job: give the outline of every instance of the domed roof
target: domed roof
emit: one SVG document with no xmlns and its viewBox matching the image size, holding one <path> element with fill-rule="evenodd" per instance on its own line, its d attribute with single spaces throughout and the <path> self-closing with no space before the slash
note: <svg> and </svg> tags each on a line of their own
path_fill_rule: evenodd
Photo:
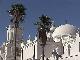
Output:
<svg viewBox="0 0 80 60">
<path fill-rule="evenodd" d="M 54 36 L 65 35 L 70 35 L 68 34 L 72 35 L 76 35 L 77 31 L 77 28 L 75 26 L 68 24 L 64 24 L 66 25 L 62 25 L 56 28 L 52 35 L 54 38 Z"/>
</svg>

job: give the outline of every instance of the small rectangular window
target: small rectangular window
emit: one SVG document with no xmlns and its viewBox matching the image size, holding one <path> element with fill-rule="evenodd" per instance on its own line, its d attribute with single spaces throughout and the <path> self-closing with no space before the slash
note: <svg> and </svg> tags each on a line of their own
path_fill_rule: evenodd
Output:
<svg viewBox="0 0 80 60">
<path fill-rule="evenodd" d="M 64 45 L 63 47 L 63 55 L 64 53 Z"/>
<path fill-rule="evenodd" d="M 80 41 L 79 43 L 79 53 L 80 51 Z"/>
</svg>

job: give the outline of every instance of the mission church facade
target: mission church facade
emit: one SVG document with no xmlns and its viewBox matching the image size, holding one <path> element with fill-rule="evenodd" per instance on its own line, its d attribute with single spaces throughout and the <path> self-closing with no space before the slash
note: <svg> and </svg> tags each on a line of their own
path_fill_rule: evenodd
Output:
<svg viewBox="0 0 80 60">
<path fill-rule="evenodd" d="M 49 33 L 45 33 L 47 34 L 47 40 L 46 44 L 44 48 L 44 56 L 45 54 L 44 60 L 79 60 L 80 58 L 80 35 L 79 37 L 80 33 L 78 32 L 80 32 L 79 28 L 78 28 L 75 26 L 68 24 L 61 25 L 56 27 L 54 25 L 54 23 L 53 23 L 50 29 Z M 42 60 L 42 48 L 39 42 L 38 35 L 37 37 L 36 35 L 34 40 L 29 39 L 25 41 L 23 40 L 22 33 L 23 35 L 22 30 L 22 28 L 20 27 L 17 28 L 17 33 L 16 38 L 17 36 L 16 43 L 16 50 L 17 48 L 16 55 L 16 60 Z M 14 44 L 15 34 L 15 29 L 13 24 L 10 24 L 7 28 L 7 38 L 6 42 L 3 43 L 0 47 L 0 60 L 14 60 L 15 51 L 14 46 L 15 48 Z"/>
</svg>

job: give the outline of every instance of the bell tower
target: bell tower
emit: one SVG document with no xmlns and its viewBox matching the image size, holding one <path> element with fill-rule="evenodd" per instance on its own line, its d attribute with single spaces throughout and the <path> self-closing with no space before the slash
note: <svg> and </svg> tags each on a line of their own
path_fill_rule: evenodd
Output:
<svg viewBox="0 0 80 60">
<path fill-rule="evenodd" d="M 20 27 L 17 28 L 17 32 L 16 32 L 15 31 L 15 29 L 14 24 L 13 26 L 12 24 L 8 26 L 7 29 L 7 41 L 14 40 L 15 38 L 15 32 L 16 33 L 16 41 L 17 40 L 21 40 L 22 38 L 22 28 Z"/>
<path fill-rule="evenodd" d="M 21 27 L 18 27 L 16 30 L 15 25 L 11 24 L 7 27 L 7 44 L 8 42 L 6 49 L 7 54 L 6 57 L 7 55 L 6 60 L 15 60 L 15 56 L 16 56 L 16 60 L 21 60 L 21 45 L 22 35 L 22 31 Z M 8 58 L 9 57 L 11 58 Z"/>
</svg>

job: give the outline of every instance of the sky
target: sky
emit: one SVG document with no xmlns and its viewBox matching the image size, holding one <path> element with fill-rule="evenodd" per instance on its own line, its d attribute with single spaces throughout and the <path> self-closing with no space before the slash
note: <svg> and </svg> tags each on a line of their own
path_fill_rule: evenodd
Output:
<svg viewBox="0 0 80 60">
<path fill-rule="evenodd" d="M 0 0 L 0 44 L 2 44 L 2 42 L 6 41 L 6 29 L 7 31 L 6 26 L 8 26 L 10 23 L 10 19 L 11 19 L 7 11 L 9 10 L 12 4 L 17 3 L 22 3 L 26 9 L 26 13 L 25 20 L 23 24 L 23 28 L 24 40 L 27 40 L 29 35 L 30 34 L 32 38 L 33 39 L 36 34 L 37 28 L 36 30 L 36 26 L 32 23 L 34 23 L 39 20 L 38 17 L 39 17 L 43 14 L 48 16 L 52 18 L 51 19 L 55 22 L 55 25 L 58 25 L 65 24 L 65 20 L 67 20 L 69 24 L 73 25 L 77 27 L 80 27 L 80 0 Z"/>
</svg>

